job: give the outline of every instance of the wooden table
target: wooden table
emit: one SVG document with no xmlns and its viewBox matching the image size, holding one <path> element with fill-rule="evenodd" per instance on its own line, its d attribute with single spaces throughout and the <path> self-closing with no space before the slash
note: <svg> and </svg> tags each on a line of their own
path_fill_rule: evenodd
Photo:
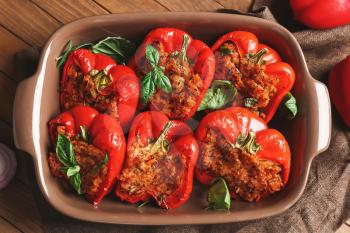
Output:
<svg viewBox="0 0 350 233">
<path fill-rule="evenodd" d="M 214 11 L 220 8 L 229 8 L 247 11 L 254 0 L 131 0 L 36 0 L 0 0 L 0 49 L 1 53 L 0 60 L 0 142 L 7 144 L 10 148 L 14 149 L 12 134 L 12 108 L 16 86 L 20 79 L 14 63 L 15 54 L 32 46 L 41 47 L 52 33 L 60 27 L 65 24 L 82 17 L 115 13 L 135 12 L 178 11 Z M 43 232 L 42 224 L 32 192 L 33 188 L 33 164 L 29 156 L 23 153 L 16 151 L 18 166 L 15 178 L 8 187 L 0 191 L 0 232 L 36 232 Z M 350 232 L 350 227 L 343 225 L 339 232 Z"/>
</svg>

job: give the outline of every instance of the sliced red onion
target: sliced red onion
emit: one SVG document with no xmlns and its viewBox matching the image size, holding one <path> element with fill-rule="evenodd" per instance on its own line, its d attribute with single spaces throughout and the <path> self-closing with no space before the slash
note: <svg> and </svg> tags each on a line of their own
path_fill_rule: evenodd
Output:
<svg viewBox="0 0 350 233">
<path fill-rule="evenodd" d="M 0 144 L 0 189 L 1 189 L 7 186 L 14 176 L 16 171 L 17 164 L 14 152 L 5 145 L 1 143 Z"/>
</svg>

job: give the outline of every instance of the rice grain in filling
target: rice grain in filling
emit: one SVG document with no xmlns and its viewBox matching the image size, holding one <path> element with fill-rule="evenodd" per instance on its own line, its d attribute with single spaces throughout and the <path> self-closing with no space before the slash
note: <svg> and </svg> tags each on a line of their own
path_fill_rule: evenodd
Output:
<svg viewBox="0 0 350 233">
<path fill-rule="evenodd" d="M 264 74 L 265 67 L 266 68 L 264 64 L 260 64 L 256 61 L 250 59 L 246 56 L 242 56 L 236 51 L 238 51 L 235 45 L 229 41 L 220 46 L 222 47 L 214 53 L 216 60 L 216 69 L 214 77 L 215 79 L 226 80 L 230 80 L 237 89 L 238 90 L 242 100 L 245 98 L 254 98 L 257 100 L 254 106 L 249 108 L 259 115 L 264 118 L 266 116 L 259 111 L 267 106 L 277 90 L 276 87 L 279 81 L 277 78 Z M 241 106 L 245 104 L 242 102 L 237 104 Z M 225 54 L 222 50 L 227 52 Z"/>
<path fill-rule="evenodd" d="M 176 53 L 169 54 L 164 51 L 164 46 L 160 43 L 154 43 L 153 45 L 158 51 L 160 55 L 159 66 L 164 67 L 164 74 L 169 78 L 172 88 L 172 93 L 166 93 L 159 88 L 150 100 L 155 110 L 164 112 L 169 118 L 179 119 L 185 118 L 190 112 L 197 102 L 202 90 L 203 86 L 202 80 L 199 74 L 194 73 L 191 67 L 190 61 L 186 59 L 183 61 L 180 56 Z M 150 66 L 144 62 L 144 67 L 141 72 L 141 76 L 145 76 L 150 70 Z"/>
<path fill-rule="evenodd" d="M 182 176 L 184 169 L 183 163 L 179 154 L 168 152 L 160 149 L 153 154 L 151 154 L 151 148 L 153 144 L 144 145 L 136 139 L 128 154 L 126 165 L 121 174 L 120 179 L 121 191 L 129 196 L 133 196 L 137 197 L 146 194 L 150 194 L 160 200 L 164 197 L 169 195 L 176 191 L 181 183 Z"/>
<path fill-rule="evenodd" d="M 108 95 L 103 95 L 98 92 L 94 78 L 89 74 L 84 74 L 78 66 L 72 65 L 68 70 L 67 74 L 68 78 L 65 85 L 61 86 L 61 92 L 64 93 L 65 98 L 65 102 L 63 103 L 63 107 L 66 111 L 78 105 L 89 105 L 95 108 L 100 112 L 109 114 L 118 120 L 119 118 L 117 106 L 117 97 L 115 93 L 112 93 Z"/>
<path fill-rule="evenodd" d="M 276 163 L 268 160 L 262 159 L 241 149 L 235 148 L 228 142 L 224 136 L 212 129 L 208 129 L 207 134 L 204 140 L 201 144 L 201 156 L 198 164 L 200 169 L 203 170 L 211 176 L 216 177 L 221 176 L 226 180 L 230 193 L 235 199 L 242 199 L 250 202 L 257 201 L 282 189 L 283 183 L 281 176 L 281 167 Z"/>
<path fill-rule="evenodd" d="M 73 145 L 75 156 L 76 161 L 80 167 L 80 171 L 82 186 L 82 192 L 91 196 L 97 194 L 102 183 L 103 183 L 108 172 L 108 167 L 104 165 L 100 169 L 96 170 L 94 169 L 97 165 L 101 163 L 105 157 L 106 153 L 93 145 L 81 140 L 75 140 L 74 138 L 70 138 Z M 51 172 L 54 176 L 68 180 L 68 177 L 60 170 L 63 168 L 63 164 L 59 161 L 55 153 L 50 153 L 48 159 L 49 166 Z"/>
</svg>

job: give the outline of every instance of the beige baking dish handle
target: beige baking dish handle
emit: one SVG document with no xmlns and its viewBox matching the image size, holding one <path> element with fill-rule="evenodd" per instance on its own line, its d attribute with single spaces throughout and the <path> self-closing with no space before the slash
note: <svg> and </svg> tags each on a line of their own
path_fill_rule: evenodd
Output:
<svg viewBox="0 0 350 233">
<path fill-rule="evenodd" d="M 317 140 L 316 147 L 316 151 L 315 156 L 324 151 L 328 148 L 330 143 L 332 122 L 331 115 L 331 106 L 329 94 L 328 90 L 326 85 L 312 78 L 315 90 L 316 98 L 316 104 L 315 108 L 317 109 L 317 115 L 310 120 L 312 121 L 316 121 L 316 127 L 315 131 L 317 131 L 312 135 L 317 135 L 316 140 Z"/>
<path fill-rule="evenodd" d="M 33 132 L 32 129 L 32 122 L 34 98 L 36 79 L 35 75 L 34 76 L 20 82 L 17 88 L 14 102 L 13 117 L 13 124 L 14 138 L 15 146 L 19 149 L 24 151 L 34 156 Z"/>
</svg>

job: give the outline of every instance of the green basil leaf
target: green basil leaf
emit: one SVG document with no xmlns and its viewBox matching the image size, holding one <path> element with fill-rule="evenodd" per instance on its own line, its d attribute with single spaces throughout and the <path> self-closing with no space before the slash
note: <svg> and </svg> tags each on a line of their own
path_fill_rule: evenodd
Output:
<svg viewBox="0 0 350 233">
<path fill-rule="evenodd" d="M 66 170 L 66 174 L 69 178 L 70 177 L 78 173 L 79 173 L 80 169 L 80 166 L 78 165 L 73 166 L 75 167 L 68 167 L 67 172 Z"/>
<path fill-rule="evenodd" d="M 56 150 L 56 154 L 58 158 L 58 159 L 64 166 L 68 167 L 73 166 L 77 164 L 75 158 L 73 146 L 69 139 L 69 138 L 62 134 L 59 134 L 57 138 Z"/>
<path fill-rule="evenodd" d="M 209 88 L 201 102 L 201 103 L 197 111 L 200 111 L 208 109 L 212 110 L 222 108 L 230 104 L 234 99 L 236 95 L 237 91 L 230 81 L 226 80 L 214 80 L 210 88 Z"/>
<path fill-rule="evenodd" d="M 70 175 L 69 181 L 70 179 L 70 183 L 74 189 L 79 195 L 82 194 L 83 194 L 81 187 L 81 177 L 79 172 L 75 174 L 71 176 Z"/>
<path fill-rule="evenodd" d="M 279 114 L 283 116 L 287 119 L 290 120 L 296 117 L 296 116 L 298 112 L 297 103 L 295 98 L 289 91 L 286 96 L 284 98 L 282 103 L 279 108 Z"/>
<path fill-rule="evenodd" d="M 143 104 L 147 104 L 149 101 L 151 97 L 155 92 L 155 86 L 154 82 L 152 78 L 152 72 L 150 72 L 144 77 L 141 83 L 141 101 Z"/>
<path fill-rule="evenodd" d="M 248 108 L 251 108 L 255 106 L 258 101 L 257 99 L 252 97 L 247 97 L 249 98 L 245 98 L 244 101 L 244 106 Z"/>
<path fill-rule="evenodd" d="M 146 57 L 151 66 L 154 68 L 158 65 L 159 59 L 159 53 L 155 47 L 151 45 L 147 45 L 146 48 Z"/>
<path fill-rule="evenodd" d="M 229 55 L 233 54 L 233 51 L 230 49 L 226 47 L 222 46 L 220 48 L 220 52 L 224 55 Z"/>
<path fill-rule="evenodd" d="M 92 52 L 95 53 L 100 53 L 105 54 L 110 56 L 119 63 L 122 64 L 126 64 L 129 59 L 133 54 L 135 51 L 135 45 L 130 41 L 122 37 L 108 37 L 98 42 L 98 43 L 92 46 Z"/>
<path fill-rule="evenodd" d="M 171 82 L 170 82 L 169 78 L 165 75 L 161 69 L 157 68 L 156 67 L 153 73 L 154 77 L 153 78 L 154 82 L 156 85 L 156 86 L 160 88 L 164 91 L 168 93 L 170 93 L 172 90 Z"/>
<path fill-rule="evenodd" d="M 219 210 L 228 210 L 230 209 L 231 201 L 230 194 L 227 186 L 225 180 L 221 177 L 220 177 L 212 183 L 209 188 L 207 195 L 208 206 L 210 209 Z"/>
<path fill-rule="evenodd" d="M 93 173 L 97 172 L 98 170 L 104 166 L 105 166 L 108 161 L 109 157 L 108 159 L 108 154 L 106 153 L 104 158 L 101 162 L 96 165 L 95 166 L 92 170 Z"/>
</svg>

